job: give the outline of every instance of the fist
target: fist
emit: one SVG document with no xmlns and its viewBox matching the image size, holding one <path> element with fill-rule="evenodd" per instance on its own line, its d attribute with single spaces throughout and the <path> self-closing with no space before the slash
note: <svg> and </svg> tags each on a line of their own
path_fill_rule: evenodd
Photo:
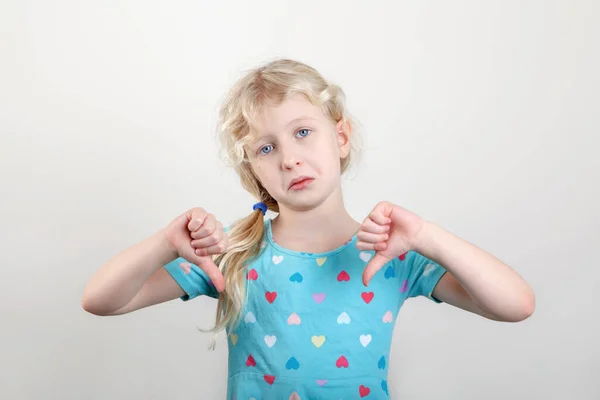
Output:
<svg viewBox="0 0 600 400">
<path fill-rule="evenodd" d="M 201 208 L 192 208 L 175 219 L 166 227 L 166 236 L 170 246 L 183 258 L 195 264 L 204 271 L 211 280 L 217 290 L 220 292 L 224 289 L 224 279 L 221 272 L 213 261 L 212 256 L 227 251 L 229 243 L 228 238 L 224 231 L 222 224 L 216 220 L 215 216 L 207 212 Z"/>
<path fill-rule="evenodd" d="M 225 234 L 222 224 L 217 220 L 213 214 L 208 213 L 201 208 L 196 208 L 189 211 L 191 213 L 187 227 L 190 233 L 191 240 L 190 245 L 194 250 L 196 255 L 201 256 L 215 255 L 225 252 L 228 248 L 229 243 L 227 234 Z"/>
<path fill-rule="evenodd" d="M 357 235 L 357 249 L 362 250 L 374 250 L 375 254 L 366 267 L 363 274 L 363 284 L 366 286 L 377 271 L 394 258 L 415 248 L 419 234 L 423 228 L 425 222 L 420 217 L 409 211 L 392 203 L 383 201 L 377 204 L 371 212 L 364 220 Z"/>
</svg>

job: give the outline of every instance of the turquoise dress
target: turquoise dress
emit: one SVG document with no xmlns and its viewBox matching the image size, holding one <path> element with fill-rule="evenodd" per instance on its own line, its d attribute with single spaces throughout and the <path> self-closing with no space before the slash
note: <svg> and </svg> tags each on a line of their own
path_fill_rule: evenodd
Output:
<svg viewBox="0 0 600 400">
<path fill-rule="evenodd" d="M 278 399 L 292 400 L 339 399 L 389 399 L 387 382 L 389 359 L 393 330 L 398 313 L 405 300 L 411 297 L 424 296 L 439 304 L 432 294 L 434 287 L 446 271 L 438 264 L 415 252 L 409 252 L 389 262 L 377 272 L 367 287 L 362 284 L 362 274 L 374 251 L 358 251 L 356 234 L 347 243 L 332 251 L 316 254 L 297 252 L 281 247 L 273 241 L 270 219 L 266 219 L 261 254 L 255 261 L 247 266 L 247 283 L 248 298 L 240 324 L 228 336 L 228 380 L 227 399 L 245 400 Z M 201 295 L 219 297 L 203 270 L 179 257 L 164 267 L 186 292 L 181 300 L 187 301 Z"/>
</svg>

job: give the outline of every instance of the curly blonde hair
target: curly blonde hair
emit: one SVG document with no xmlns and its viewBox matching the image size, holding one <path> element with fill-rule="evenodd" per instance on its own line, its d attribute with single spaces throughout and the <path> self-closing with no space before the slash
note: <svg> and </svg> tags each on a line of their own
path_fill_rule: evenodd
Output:
<svg viewBox="0 0 600 400">
<path fill-rule="evenodd" d="M 252 141 L 258 113 L 265 104 L 278 105 L 292 95 L 301 93 L 314 105 L 321 108 L 325 114 L 335 123 L 342 122 L 350 134 L 351 153 L 346 157 L 340 159 L 340 169 L 343 174 L 359 151 L 356 123 L 346 109 L 345 94 L 340 87 L 325 80 L 318 71 L 303 62 L 287 59 L 277 59 L 246 72 L 232 87 L 226 96 L 219 112 L 219 121 L 217 131 L 226 158 L 239 176 L 242 186 L 260 202 L 266 203 L 268 209 L 274 212 L 279 212 L 278 203 L 261 184 L 251 168 L 244 146 Z M 213 257 L 225 277 L 225 290 L 219 295 L 214 331 L 229 328 L 230 332 L 239 321 L 245 300 L 246 267 L 259 255 L 264 232 L 264 219 L 262 211 L 258 209 L 247 216 L 235 222 L 228 231 L 230 246 L 226 253 Z"/>
</svg>

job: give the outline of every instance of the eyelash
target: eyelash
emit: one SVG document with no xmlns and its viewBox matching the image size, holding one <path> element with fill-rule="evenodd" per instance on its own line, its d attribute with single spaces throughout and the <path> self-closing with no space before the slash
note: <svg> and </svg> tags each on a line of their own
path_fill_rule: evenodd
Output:
<svg viewBox="0 0 600 400">
<path fill-rule="evenodd" d="M 301 128 L 303 129 L 299 129 L 296 133 L 297 134 L 302 131 L 308 131 L 308 132 L 305 136 L 301 136 L 301 138 L 305 138 L 311 134 L 312 130 L 307 128 Z M 259 155 L 266 155 L 270 153 L 271 152 L 265 153 L 263 153 L 263 151 L 266 147 L 270 146 L 273 147 L 273 145 L 269 144 L 264 146 L 263 146 L 260 148 L 258 150 Z"/>
</svg>

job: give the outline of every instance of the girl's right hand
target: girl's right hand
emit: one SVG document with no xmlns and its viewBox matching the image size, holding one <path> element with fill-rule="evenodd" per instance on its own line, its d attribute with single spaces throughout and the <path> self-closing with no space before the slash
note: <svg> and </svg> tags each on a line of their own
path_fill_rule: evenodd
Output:
<svg viewBox="0 0 600 400">
<path fill-rule="evenodd" d="M 201 208 L 192 208 L 175 219 L 166 227 L 165 234 L 171 248 L 183 258 L 196 265 L 204 271 L 219 292 L 224 291 L 224 277 L 212 259 L 212 255 L 223 253 L 227 250 L 229 242 L 227 234 L 224 232 L 222 224 L 216 220 L 214 216 Z"/>
</svg>

